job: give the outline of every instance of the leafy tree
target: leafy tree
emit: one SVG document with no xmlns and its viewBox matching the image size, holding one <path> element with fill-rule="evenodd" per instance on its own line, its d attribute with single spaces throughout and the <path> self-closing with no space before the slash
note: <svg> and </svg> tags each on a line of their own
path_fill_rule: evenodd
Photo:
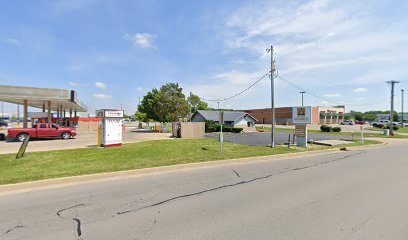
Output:
<svg viewBox="0 0 408 240">
<path fill-rule="evenodd" d="M 198 110 L 206 110 L 208 107 L 208 103 L 201 100 L 200 97 L 194 94 L 192 94 L 187 98 L 188 103 L 192 106 L 191 111 L 191 113 L 195 113 Z"/>
<path fill-rule="evenodd" d="M 145 113 L 147 119 L 151 119 L 157 121 L 158 121 L 159 118 L 157 114 L 157 106 L 159 91 L 155 88 L 153 88 L 152 91 L 148 92 L 143 98 L 139 106 L 138 107 L 138 112 Z"/>
<path fill-rule="evenodd" d="M 138 120 L 140 122 L 149 122 L 149 118 L 148 118 L 146 113 L 140 112 L 136 112 L 135 115 L 136 120 Z"/>
<path fill-rule="evenodd" d="M 187 116 L 189 111 L 189 106 L 184 94 L 182 92 L 182 88 L 176 83 L 170 83 L 163 85 L 160 89 L 159 94 L 157 95 L 156 112 L 157 116 L 157 120 L 161 122 L 169 122 L 176 121 L 180 118 L 183 118 Z"/>
</svg>

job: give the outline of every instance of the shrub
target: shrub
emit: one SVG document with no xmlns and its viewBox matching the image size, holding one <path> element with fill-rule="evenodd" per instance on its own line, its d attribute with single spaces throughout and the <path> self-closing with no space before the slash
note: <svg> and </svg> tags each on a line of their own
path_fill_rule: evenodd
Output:
<svg viewBox="0 0 408 240">
<path fill-rule="evenodd" d="M 333 127 L 332 130 L 334 132 L 341 132 L 341 128 L 339 127 Z"/>
<path fill-rule="evenodd" d="M 332 131 L 332 127 L 327 125 L 322 125 L 320 128 L 322 132 L 331 132 Z"/>
<path fill-rule="evenodd" d="M 397 131 L 398 129 L 399 131 L 399 126 L 393 126 L 393 130 Z M 388 125 L 383 128 L 385 129 L 390 129 L 390 125 Z"/>
<path fill-rule="evenodd" d="M 374 124 L 373 126 L 377 128 L 384 128 L 386 127 L 382 124 Z"/>
<path fill-rule="evenodd" d="M 206 133 L 215 132 L 216 130 L 216 124 L 215 122 L 211 120 L 207 120 L 206 122 L 205 120 L 205 131 Z"/>
<path fill-rule="evenodd" d="M 241 133 L 239 132 L 243 131 L 243 128 L 234 128 L 236 127 L 232 128 L 232 132 L 237 133 Z"/>
</svg>

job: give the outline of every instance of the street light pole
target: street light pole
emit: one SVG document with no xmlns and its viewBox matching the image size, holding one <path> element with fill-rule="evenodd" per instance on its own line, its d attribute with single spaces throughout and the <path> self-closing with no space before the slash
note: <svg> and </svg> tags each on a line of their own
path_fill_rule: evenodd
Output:
<svg viewBox="0 0 408 240">
<path fill-rule="evenodd" d="M 304 95 L 305 91 L 300 91 L 302 92 L 298 92 L 301 94 L 302 104 L 301 106 L 304 106 Z"/>
</svg>

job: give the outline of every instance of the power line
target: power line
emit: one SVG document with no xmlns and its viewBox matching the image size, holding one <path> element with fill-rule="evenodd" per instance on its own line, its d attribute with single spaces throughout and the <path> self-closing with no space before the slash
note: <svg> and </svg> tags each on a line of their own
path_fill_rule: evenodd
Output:
<svg viewBox="0 0 408 240">
<path fill-rule="evenodd" d="M 220 102 L 224 101 L 229 100 L 238 96 L 246 92 L 247 91 L 259 82 L 264 78 L 270 74 L 268 73 L 265 74 L 248 87 L 240 92 L 231 96 L 227 98 L 221 99 L 205 99 L 203 98 L 201 99 L 205 101 Z"/>
<path fill-rule="evenodd" d="M 320 99 L 323 100 L 341 105 L 358 106 L 368 106 L 375 105 L 379 104 L 384 103 L 384 100 L 378 102 L 367 104 L 354 104 L 339 102 L 331 100 L 327 98 L 325 98 L 310 92 L 300 87 L 285 79 L 279 76 L 277 78 L 281 79 L 281 80 L 290 85 L 296 88 L 301 91 L 306 93 L 312 96 Z"/>
</svg>

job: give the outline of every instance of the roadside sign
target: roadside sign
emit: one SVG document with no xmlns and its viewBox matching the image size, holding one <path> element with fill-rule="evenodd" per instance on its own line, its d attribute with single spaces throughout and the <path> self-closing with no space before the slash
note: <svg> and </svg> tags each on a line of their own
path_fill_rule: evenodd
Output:
<svg viewBox="0 0 408 240">
<path fill-rule="evenodd" d="M 26 149 L 27 148 L 30 137 L 31 136 L 27 135 L 19 149 L 19 150 L 16 156 L 16 159 L 22 158 L 24 156 Z"/>
<path fill-rule="evenodd" d="M 306 135 L 306 125 L 295 125 L 295 135 L 298 137 L 305 137 Z"/>
<path fill-rule="evenodd" d="M 303 106 L 301 107 L 293 107 L 292 110 L 292 122 L 295 124 L 311 124 L 312 122 L 312 110 L 311 106 Z"/>
</svg>

